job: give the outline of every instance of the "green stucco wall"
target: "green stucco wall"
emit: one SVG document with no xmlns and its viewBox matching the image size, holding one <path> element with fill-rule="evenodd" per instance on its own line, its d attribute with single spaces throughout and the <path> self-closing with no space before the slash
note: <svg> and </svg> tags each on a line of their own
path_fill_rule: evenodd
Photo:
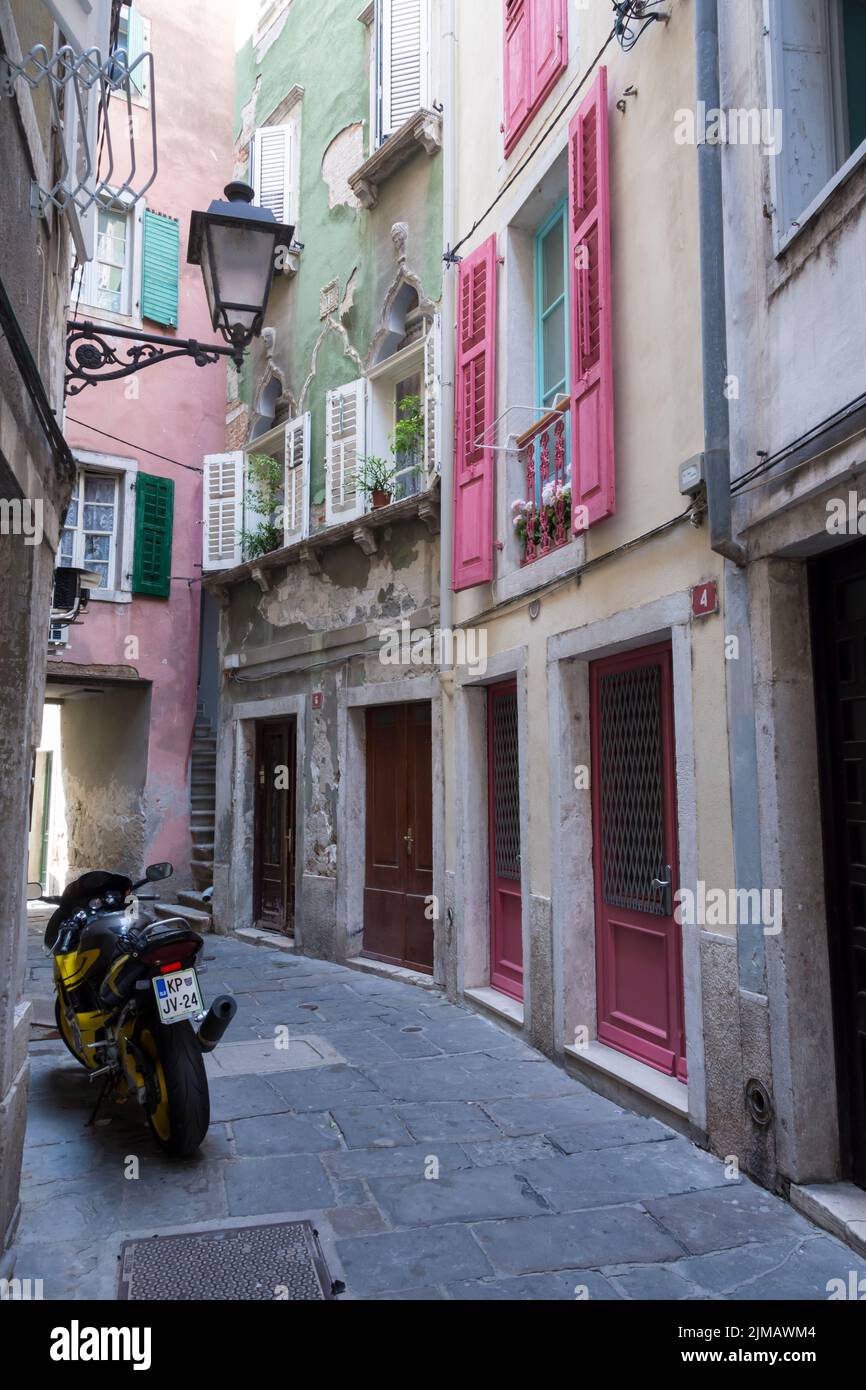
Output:
<svg viewBox="0 0 866 1390">
<path fill-rule="evenodd" d="M 363 122 L 365 158 L 370 151 L 369 29 L 357 20 L 360 5 L 352 0 L 294 0 L 287 13 L 260 45 L 258 58 L 251 38 L 237 54 L 236 136 L 239 141 L 267 119 L 296 84 L 302 88 L 297 239 L 304 244 L 298 275 L 289 280 L 279 276 L 272 292 L 267 323 L 278 331 L 273 362 L 283 372 L 286 390 L 297 402 L 315 363 L 315 374 L 301 405 L 312 414 L 312 502 L 320 502 L 324 495 L 325 393 L 363 374 L 349 347 L 365 361 L 382 313 L 384 299 L 399 269 L 390 230 L 397 221 L 408 224 L 407 267 L 421 281 L 425 298 L 438 303 L 442 286 L 442 157 L 419 152 L 381 187 L 379 203 L 372 211 L 344 205 L 329 207 L 329 188 L 322 174 L 322 158 L 336 135 L 354 124 Z M 338 277 L 342 295 L 355 271 L 353 308 L 324 336 L 319 304 L 321 288 Z M 257 344 L 242 386 L 243 398 L 250 404 L 265 365 L 264 351 Z M 249 104 L 255 99 L 253 122 Z"/>
</svg>

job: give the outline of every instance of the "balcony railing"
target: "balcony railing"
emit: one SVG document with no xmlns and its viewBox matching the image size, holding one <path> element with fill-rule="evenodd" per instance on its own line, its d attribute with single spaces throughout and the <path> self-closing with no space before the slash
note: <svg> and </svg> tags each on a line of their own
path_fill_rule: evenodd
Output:
<svg viewBox="0 0 866 1390">
<path fill-rule="evenodd" d="M 525 480 L 525 497 L 516 499 L 512 505 L 513 524 L 524 549 L 522 564 L 529 564 L 568 543 L 571 538 L 571 483 L 567 457 L 566 427 L 569 405 L 567 400 L 549 413 L 516 440 Z"/>
</svg>

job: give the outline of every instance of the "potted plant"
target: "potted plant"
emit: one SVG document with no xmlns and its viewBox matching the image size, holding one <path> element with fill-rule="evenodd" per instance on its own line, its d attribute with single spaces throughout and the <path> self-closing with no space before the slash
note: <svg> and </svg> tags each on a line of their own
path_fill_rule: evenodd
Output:
<svg viewBox="0 0 866 1390">
<path fill-rule="evenodd" d="M 397 420 L 391 438 L 392 453 L 396 461 L 397 472 L 414 480 L 419 472 L 424 439 L 424 416 L 420 396 L 410 395 L 402 398 L 397 404 Z M 415 490 L 404 483 L 406 494 Z"/>
<path fill-rule="evenodd" d="M 376 456 L 368 456 L 360 460 L 356 473 L 356 486 L 370 496 L 374 510 L 389 505 L 392 499 L 396 470 L 395 466 L 386 459 Z"/>
<path fill-rule="evenodd" d="M 244 559 L 250 560 L 280 548 L 283 544 L 283 529 L 278 523 L 277 515 L 282 501 L 283 485 L 283 465 L 270 455 L 247 454 L 246 500 L 248 512 L 257 514 L 262 519 L 252 531 L 244 531 L 240 534 Z"/>
</svg>

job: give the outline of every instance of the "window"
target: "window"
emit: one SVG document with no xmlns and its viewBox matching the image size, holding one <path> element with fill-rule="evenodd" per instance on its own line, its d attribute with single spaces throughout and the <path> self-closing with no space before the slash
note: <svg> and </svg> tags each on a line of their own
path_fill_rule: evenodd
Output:
<svg viewBox="0 0 866 1390">
<path fill-rule="evenodd" d="M 768 41 L 772 92 L 770 107 L 781 111 L 780 146 L 771 157 L 775 229 L 779 248 L 786 244 L 838 181 L 837 176 L 866 152 L 866 0 L 766 0 Z"/>
<path fill-rule="evenodd" d="M 549 94 L 568 64 L 567 19 L 567 0 L 504 0 L 504 102 L 505 154 L 510 153 Z"/>
<path fill-rule="evenodd" d="M 63 567 L 85 568 L 100 575 L 99 589 L 112 590 L 115 586 L 115 558 L 118 512 L 118 480 L 116 476 L 80 470 L 69 506 L 61 536 L 58 564 Z"/>
<path fill-rule="evenodd" d="M 395 452 L 394 459 L 396 470 L 394 492 L 394 500 L 417 494 L 422 489 L 424 430 L 424 402 L 422 374 L 420 369 L 398 381 L 395 386 L 392 434 L 398 426 L 402 428 L 409 441 L 406 447 Z"/>
<path fill-rule="evenodd" d="M 255 27 L 254 42 L 258 43 L 265 35 L 279 17 L 289 6 L 292 0 L 258 0 L 258 10 Z"/>
<path fill-rule="evenodd" d="M 371 53 L 374 144 L 377 148 L 421 109 L 429 106 L 429 0 L 376 0 L 374 33 Z"/>
<path fill-rule="evenodd" d="M 150 77 L 150 60 L 139 61 L 150 48 L 150 21 L 144 18 L 135 5 L 121 7 L 119 14 L 117 38 L 111 52 L 118 57 L 111 70 L 111 76 L 119 91 L 126 93 L 126 84 L 122 77 L 124 69 L 130 70 L 130 93 L 133 100 L 145 104 L 149 101 Z"/>
<path fill-rule="evenodd" d="M 72 308 L 74 313 L 78 302 L 107 316 L 136 317 L 140 308 L 140 284 L 141 274 L 140 257 L 141 231 L 144 209 L 141 203 L 131 210 L 119 202 L 106 202 L 98 207 L 92 221 L 92 258 L 78 269 L 72 288 Z"/>
<path fill-rule="evenodd" d="M 536 333 L 537 389 L 538 402 L 543 409 L 552 409 L 558 396 L 568 394 L 569 370 L 569 318 L 566 207 L 564 201 L 536 234 Z"/>
<path fill-rule="evenodd" d="M 252 145 L 252 178 L 256 204 L 272 211 L 278 223 L 294 226 L 296 218 L 295 173 L 295 154 L 296 132 L 293 124 L 264 126 L 256 130 Z"/>
</svg>

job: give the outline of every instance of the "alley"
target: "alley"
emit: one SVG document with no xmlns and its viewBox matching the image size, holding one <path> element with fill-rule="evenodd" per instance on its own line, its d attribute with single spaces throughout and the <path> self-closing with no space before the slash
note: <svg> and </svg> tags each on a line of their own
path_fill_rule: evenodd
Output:
<svg viewBox="0 0 866 1390">
<path fill-rule="evenodd" d="M 96 1092 L 47 1027 L 36 1028 L 31 1048 L 31 1089 L 15 1267 L 17 1277 L 43 1280 L 46 1299 L 112 1299 L 117 1296 L 119 1247 L 132 1236 L 266 1224 L 289 1216 L 313 1220 L 332 1279 L 346 1282 L 342 1299 L 827 1299 L 829 1281 L 866 1277 L 866 1262 L 748 1179 L 727 1180 L 723 1164 L 659 1123 L 623 1110 L 591 1092 L 503 1029 L 446 1000 L 438 991 L 214 935 L 206 940 L 204 982 L 209 996 L 229 988 L 240 1005 L 228 1038 L 209 1063 L 213 1124 L 198 1159 L 180 1165 L 161 1157 L 133 1106 L 87 1126 Z M 29 992 L 43 1024 L 51 983 L 39 931 L 29 931 Z"/>
</svg>

